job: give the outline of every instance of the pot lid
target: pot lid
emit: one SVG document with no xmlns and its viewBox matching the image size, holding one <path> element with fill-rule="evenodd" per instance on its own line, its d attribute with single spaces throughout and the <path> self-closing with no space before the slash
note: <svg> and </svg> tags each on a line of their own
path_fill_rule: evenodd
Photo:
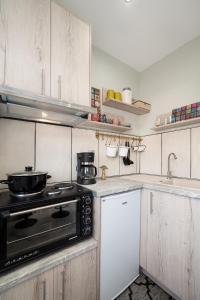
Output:
<svg viewBox="0 0 200 300">
<path fill-rule="evenodd" d="M 21 172 L 11 173 L 7 174 L 7 176 L 32 176 L 43 175 L 47 174 L 47 172 L 35 171 L 33 171 L 33 167 L 29 166 L 28 166 L 24 168 L 26 169 L 25 170 Z"/>
</svg>

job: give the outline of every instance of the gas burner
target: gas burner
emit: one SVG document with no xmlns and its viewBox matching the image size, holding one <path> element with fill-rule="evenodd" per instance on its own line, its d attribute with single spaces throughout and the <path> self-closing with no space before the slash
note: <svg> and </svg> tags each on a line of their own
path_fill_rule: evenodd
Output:
<svg viewBox="0 0 200 300">
<path fill-rule="evenodd" d="M 24 216 L 24 219 L 16 223 L 15 226 L 16 229 L 25 229 L 33 226 L 37 223 L 37 219 L 33 218 L 29 218 L 29 216 L 32 214 L 28 214 Z"/>
<path fill-rule="evenodd" d="M 69 214 L 69 211 L 65 211 L 61 208 L 63 207 L 57 207 L 55 208 L 60 210 L 52 214 L 52 217 L 56 219 L 64 218 L 68 216 L 69 216 L 70 212 Z"/>
<path fill-rule="evenodd" d="M 60 190 L 72 190 L 74 187 L 72 183 L 68 183 L 62 182 L 64 183 L 59 183 L 54 185 L 54 188 Z"/>
</svg>

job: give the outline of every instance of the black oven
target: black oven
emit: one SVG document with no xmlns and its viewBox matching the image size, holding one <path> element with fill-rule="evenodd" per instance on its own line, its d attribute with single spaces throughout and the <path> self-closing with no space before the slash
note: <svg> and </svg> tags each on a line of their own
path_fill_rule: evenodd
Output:
<svg viewBox="0 0 200 300">
<path fill-rule="evenodd" d="M 92 216 L 93 212 L 92 203 L 92 195 L 88 195 L 76 197 L 74 199 L 60 202 L 53 203 L 26 209 L 18 209 L 13 211 L 8 209 L 0 212 L 0 272 L 3 271 L 39 256 L 77 241 L 88 237 L 92 235 Z"/>
</svg>

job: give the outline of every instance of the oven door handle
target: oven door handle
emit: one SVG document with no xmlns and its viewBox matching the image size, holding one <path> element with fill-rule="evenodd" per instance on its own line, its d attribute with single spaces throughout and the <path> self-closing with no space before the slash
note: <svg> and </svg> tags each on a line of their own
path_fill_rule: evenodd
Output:
<svg viewBox="0 0 200 300">
<path fill-rule="evenodd" d="M 28 213 L 35 212 L 37 211 L 46 209 L 55 207 L 59 207 L 67 204 L 76 203 L 80 201 L 80 199 L 77 199 L 69 201 L 53 204 L 51 205 L 41 206 L 43 207 L 38 207 L 33 209 L 25 210 L 17 212 L 11 213 L 9 215 L 10 217 L 17 216 Z"/>
</svg>

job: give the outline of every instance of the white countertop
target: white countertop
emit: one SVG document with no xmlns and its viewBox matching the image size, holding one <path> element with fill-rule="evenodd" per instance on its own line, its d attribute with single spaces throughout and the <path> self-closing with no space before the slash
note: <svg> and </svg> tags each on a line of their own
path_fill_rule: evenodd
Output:
<svg viewBox="0 0 200 300">
<path fill-rule="evenodd" d="M 168 182 L 165 177 L 160 176 L 144 175 L 135 175 L 121 176 L 109 178 L 105 180 L 97 180 L 97 183 L 92 185 L 88 185 L 87 188 L 91 189 L 96 197 L 101 197 L 117 193 L 143 188 L 151 189 L 180 195 L 187 197 L 194 198 L 200 198 L 200 181 L 196 180 L 185 179 L 173 178 L 172 183 Z"/>
</svg>

